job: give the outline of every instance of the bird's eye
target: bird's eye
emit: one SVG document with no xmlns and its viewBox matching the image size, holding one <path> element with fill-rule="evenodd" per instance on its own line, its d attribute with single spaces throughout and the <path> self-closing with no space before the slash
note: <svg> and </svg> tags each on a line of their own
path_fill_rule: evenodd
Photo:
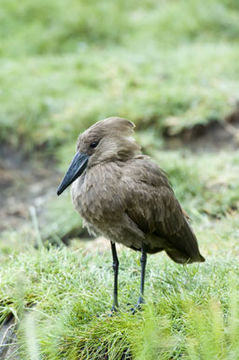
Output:
<svg viewBox="0 0 239 360">
<path fill-rule="evenodd" d="M 96 148 L 99 142 L 100 141 L 95 141 L 91 143 L 90 146 L 92 148 Z"/>
</svg>

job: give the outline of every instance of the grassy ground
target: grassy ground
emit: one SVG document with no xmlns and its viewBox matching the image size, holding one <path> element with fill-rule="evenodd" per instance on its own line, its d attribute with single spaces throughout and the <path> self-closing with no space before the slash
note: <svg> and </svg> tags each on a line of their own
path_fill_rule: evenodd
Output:
<svg viewBox="0 0 239 360">
<path fill-rule="evenodd" d="M 239 162 L 238 151 L 226 151 L 217 144 L 217 152 L 203 152 L 201 147 L 197 153 L 181 148 L 176 151 L 165 151 L 162 133 L 177 134 L 184 128 L 190 128 L 197 124 L 206 124 L 216 120 L 220 122 L 234 110 L 238 99 L 239 47 L 237 42 L 239 29 L 238 13 L 239 7 L 237 0 L 209 0 L 206 4 L 198 0 L 163 1 L 145 0 L 139 4 L 135 1 L 68 1 L 67 9 L 64 1 L 25 1 L 21 4 L 15 0 L 2 0 L 0 12 L 0 64 L 0 138 L 2 143 L 7 143 L 33 157 L 39 152 L 46 157 L 53 156 L 61 169 L 65 169 L 74 152 L 74 143 L 78 133 L 99 119 L 116 114 L 133 120 L 137 125 L 137 140 L 142 143 L 145 151 L 152 156 L 169 175 L 177 196 L 191 217 L 206 263 L 187 266 L 176 265 L 163 254 L 149 256 L 146 285 L 146 304 L 143 311 L 132 316 L 129 305 L 137 301 L 140 272 L 139 254 L 126 249 L 120 249 L 120 311 L 114 317 L 107 317 L 112 301 L 112 274 L 110 249 L 103 243 L 74 240 L 68 248 L 61 244 L 62 235 L 81 226 L 81 221 L 72 209 L 68 193 L 49 203 L 44 227 L 39 232 L 36 218 L 21 228 L 0 234 L 0 324 L 12 313 L 19 325 L 18 338 L 21 359 L 37 360 L 42 359 L 103 359 L 118 360 L 125 358 L 140 360 L 167 359 L 235 360 L 239 358 L 239 315 L 238 311 L 239 299 L 238 230 L 239 182 L 238 178 Z M 58 247 L 41 243 L 44 238 L 51 238 Z"/>
<path fill-rule="evenodd" d="M 21 355 L 23 359 L 43 358 L 50 359 L 104 359 L 107 352 L 110 359 L 121 359 L 121 355 L 124 351 L 129 353 L 136 359 L 238 359 L 238 277 L 239 273 L 237 237 L 232 232 L 232 228 L 238 221 L 238 215 L 214 225 L 205 221 L 195 227 L 199 236 L 203 252 L 207 257 L 207 264 L 184 267 L 174 264 L 163 255 L 149 256 L 146 286 L 146 304 L 143 311 L 133 316 L 130 312 L 129 304 L 134 304 L 137 300 L 140 273 L 139 256 L 126 250 L 120 251 L 120 312 L 111 318 L 108 317 L 111 301 L 112 280 L 110 250 L 93 252 L 83 244 L 81 249 L 56 248 L 36 250 L 29 248 L 22 253 L 12 254 L 10 259 L 2 262 L 1 269 L 1 299 L 2 305 L 1 314 L 3 318 L 10 312 L 14 313 L 20 321 L 19 335 L 21 346 Z M 32 335 L 31 325 L 35 328 L 36 336 Z M 34 305 L 27 313 L 22 312 Z M 38 354 L 33 356 L 34 350 Z"/>
</svg>

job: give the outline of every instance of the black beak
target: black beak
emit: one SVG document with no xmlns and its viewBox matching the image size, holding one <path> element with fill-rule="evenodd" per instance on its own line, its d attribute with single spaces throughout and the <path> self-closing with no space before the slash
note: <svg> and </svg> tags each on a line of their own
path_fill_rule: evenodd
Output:
<svg viewBox="0 0 239 360">
<path fill-rule="evenodd" d="M 85 169 L 86 168 L 89 156 L 83 153 L 77 152 L 72 161 L 60 185 L 57 190 L 57 195 L 59 195 L 73 182 L 82 174 Z"/>
</svg>

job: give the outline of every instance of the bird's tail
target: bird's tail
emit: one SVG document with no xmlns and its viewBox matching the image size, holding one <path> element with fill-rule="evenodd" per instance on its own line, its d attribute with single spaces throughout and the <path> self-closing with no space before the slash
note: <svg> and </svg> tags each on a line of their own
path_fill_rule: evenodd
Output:
<svg viewBox="0 0 239 360">
<path fill-rule="evenodd" d="M 166 252 L 171 259 L 178 263 L 185 264 L 196 262 L 204 262 L 205 258 L 200 254 L 196 237 L 186 219 L 185 218 L 185 223 L 179 232 L 171 236 L 167 239 L 169 242 L 169 247 L 165 249 Z"/>
</svg>

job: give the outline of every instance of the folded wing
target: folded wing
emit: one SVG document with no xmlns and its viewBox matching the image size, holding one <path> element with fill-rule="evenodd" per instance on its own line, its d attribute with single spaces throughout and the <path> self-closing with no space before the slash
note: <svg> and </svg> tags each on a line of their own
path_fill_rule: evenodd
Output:
<svg viewBox="0 0 239 360">
<path fill-rule="evenodd" d="M 162 250 L 162 245 L 167 254 L 176 262 L 181 263 L 202 262 L 204 259 L 199 251 L 196 237 L 191 228 L 177 199 L 176 198 L 164 172 L 154 163 L 148 158 L 143 156 L 128 163 L 124 170 L 124 175 L 122 179 L 122 185 L 126 194 L 126 210 L 127 214 L 136 225 L 147 235 L 152 235 L 153 241 L 147 245 L 147 252 L 152 253 Z"/>
</svg>

